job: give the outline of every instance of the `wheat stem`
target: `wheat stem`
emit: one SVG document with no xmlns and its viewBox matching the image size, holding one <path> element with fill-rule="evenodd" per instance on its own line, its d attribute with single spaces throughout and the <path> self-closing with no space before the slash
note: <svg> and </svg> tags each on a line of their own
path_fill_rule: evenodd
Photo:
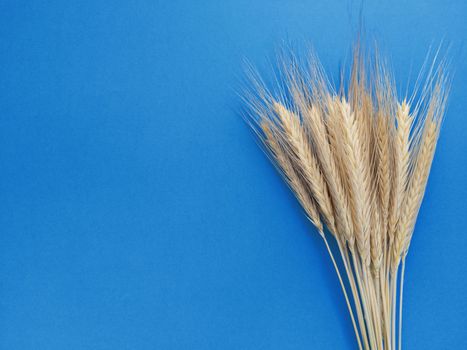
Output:
<svg viewBox="0 0 467 350">
<path fill-rule="evenodd" d="M 327 240 L 325 237 L 324 233 L 321 233 L 325 243 L 325 245 L 329 254 L 336 272 L 343 292 L 346 300 L 346 302 L 351 318 L 354 329 L 355 335 L 356 336 L 359 348 L 360 349 L 362 350 L 362 346 L 359 334 L 354 315 L 348 296 L 347 292 L 338 267 L 333 254 L 331 250 Z"/>
<path fill-rule="evenodd" d="M 399 336 L 398 349 L 401 350 L 402 348 L 402 331 L 403 301 L 403 291 L 404 287 L 405 269 L 405 258 L 406 257 L 402 258 L 401 269 L 400 285 L 399 298 L 399 324 L 398 322 L 399 330 Z"/>
</svg>

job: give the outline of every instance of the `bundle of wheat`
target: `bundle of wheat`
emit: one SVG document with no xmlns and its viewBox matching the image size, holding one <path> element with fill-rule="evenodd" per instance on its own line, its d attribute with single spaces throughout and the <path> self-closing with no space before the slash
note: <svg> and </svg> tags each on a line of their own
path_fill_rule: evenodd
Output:
<svg viewBox="0 0 467 350">
<path fill-rule="evenodd" d="M 287 59 L 281 58 L 279 86 L 277 93 L 271 92 L 255 72 L 250 71 L 251 89 L 243 95 L 249 109 L 247 120 L 258 136 L 271 159 L 301 204 L 307 216 L 315 225 L 327 248 L 345 296 L 359 349 L 401 349 L 402 302 L 405 260 L 410 244 L 416 220 L 425 190 L 445 109 L 449 84 L 445 60 L 440 60 L 437 53 L 431 64 L 424 64 L 411 97 L 398 98 L 394 81 L 385 64 L 374 52 L 364 52 L 357 44 L 354 52 L 348 81 L 342 81 L 338 92 L 332 87 L 315 55 L 310 54 L 301 62 L 291 54 Z M 335 239 L 342 262 L 340 269 L 328 242 L 329 234 Z"/>
</svg>

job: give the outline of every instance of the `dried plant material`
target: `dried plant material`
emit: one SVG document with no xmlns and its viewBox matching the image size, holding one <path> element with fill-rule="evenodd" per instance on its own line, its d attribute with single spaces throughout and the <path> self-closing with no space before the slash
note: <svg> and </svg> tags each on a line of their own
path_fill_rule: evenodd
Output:
<svg viewBox="0 0 467 350">
<path fill-rule="evenodd" d="M 303 62 L 294 57 L 282 59 L 278 93 L 271 92 L 256 73 L 250 73 L 252 88 L 244 97 L 250 112 L 247 120 L 261 141 L 273 162 L 301 204 L 307 216 L 316 227 L 324 241 L 338 276 L 345 297 L 359 349 L 401 349 L 402 301 L 405 262 L 427 182 L 445 109 L 449 83 L 445 61 L 435 58 L 431 66 L 422 70 L 425 82 L 411 97 L 398 98 L 394 82 L 383 61 L 374 53 L 364 54 L 358 44 L 354 51 L 348 83 L 343 83 L 337 93 L 329 83 L 316 56 L 310 55 Z M 330 248 L 323 223 L 336 241 L 342 265 L 336 264 L 335 253 Z"/>
</svg>

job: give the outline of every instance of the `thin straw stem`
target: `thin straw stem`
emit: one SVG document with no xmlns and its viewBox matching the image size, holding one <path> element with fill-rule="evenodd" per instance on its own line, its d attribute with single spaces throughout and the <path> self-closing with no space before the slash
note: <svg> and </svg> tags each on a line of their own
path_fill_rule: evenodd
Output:
<svg viewBox="0 0 467 350">
<path fill-rule="evenodd" d="M 396 314 L 397 294 L 397 284 L 398 274 L 397 270 L 393 273 L 392 278 L 392 329 L 392 349 L 396 350 Z"/>
<path fill-rule="evenodd" d="M 339 281 L 346 300 L 346 302 L 351 318 L 354 329 L 358 344 L 360 350 L 362 350 L 362 346 L 357 326 L 356 324 L 354 315 L 348 296 L 342 277 L 334 257 L 324 233 L 322 233 L 322 236 L 324 241 L 328 252 L 331 259 L 336 272 L 338 276 Z"/>
<path fill-rule="evenodd" d="M 403 300 L 404 279 L 405 277 L 405 255 L 402 259 L 401 268 L 400 286 L 399 299 L 399 344 L 398 349 L 401 350 L 402 348 L 402 330 Z"/>
<path fill-rule="evenodd" d="M 338 243 L 339 250 L 341 254 L 350 285 L 354 300 L 354 302 L 357 313 L 361 333 L 364 343 L 365 349 L 370 349 L 367 331 L 363 314 L 362 306 L 362 302 L 356 285 L 354 274 L 352 270 L 348 249 L 346 247 L 342 247 L 341 241 L 337 241 Z M 349 250 L 352 251 L 352 249 Z"/>
</svg>

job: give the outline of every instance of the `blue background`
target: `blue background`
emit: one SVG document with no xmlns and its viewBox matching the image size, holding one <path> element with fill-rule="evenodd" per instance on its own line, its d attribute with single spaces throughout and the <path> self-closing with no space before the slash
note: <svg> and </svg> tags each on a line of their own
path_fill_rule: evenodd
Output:
<svg viewBox="0 0 467 350">
<path fill-rule="evenodd" d="M 432 43 L 451 42 L 456 71 L 449 108 L 408 262 L 406 278 L 404 340 L 407 349 L 467 349 L 466 211 L 467 139 L 465 118 L 467 82 L 465 41 L 467 6 L 466 1 L 366 1 L 362 7 L 359 1 L 244 1 L 38 1 L 2 0 L 0 8 L 0 349 L 355 349 L 351 325 L 338 284 L 323 245 L 285 185 L 259 149 L 239 115 L 241 104 L 236 94 L 242 83 L 242 59 L 247 58 L 262 69 L 267 67 L 281 41 L 311 42 L 332 76 L 338 77 L 339 66 L 348 55 L 361 10 L 366 32 L 379 39 L 390 58 L 402 88 L 415 73 Z"/>
</svg>

